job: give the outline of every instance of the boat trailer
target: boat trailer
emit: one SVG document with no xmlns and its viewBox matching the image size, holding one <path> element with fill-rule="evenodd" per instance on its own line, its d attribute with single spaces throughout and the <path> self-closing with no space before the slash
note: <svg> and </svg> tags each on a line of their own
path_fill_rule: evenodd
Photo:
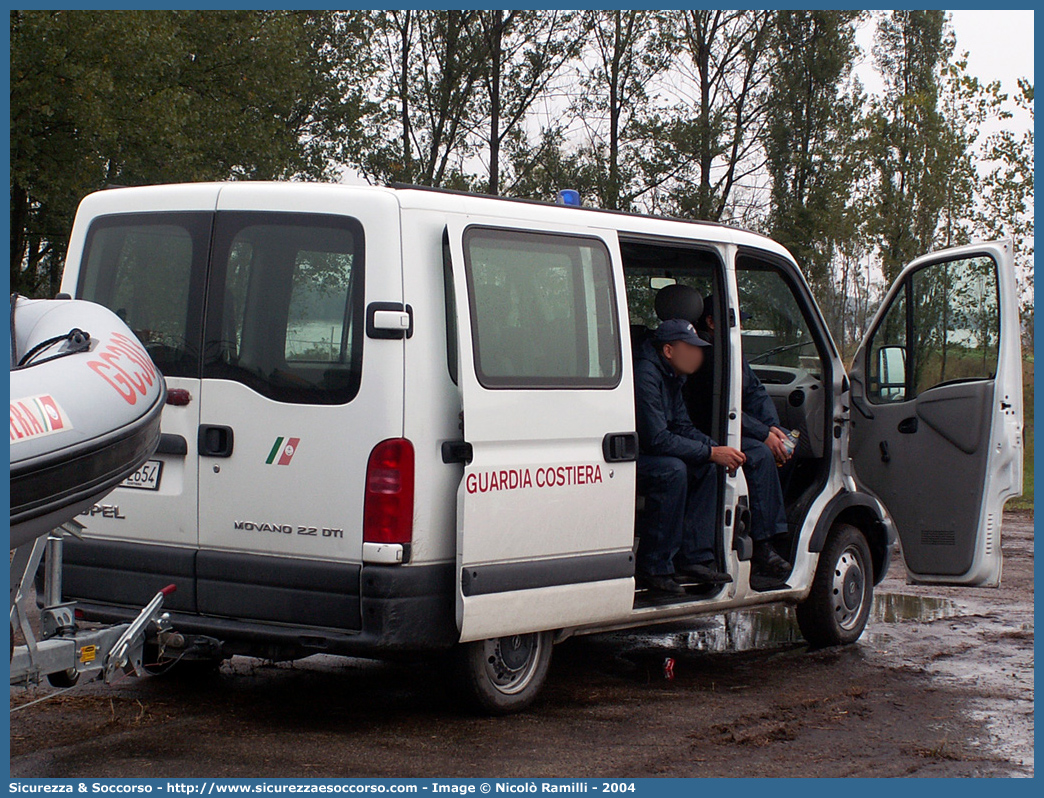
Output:
<svg viewBox="0 0 1044 798">
<path fill-rule="evenodd" d="M 105 683 L 112 683 L 120 674 L 139 675 L 143 673 L 143 653 L 146 643 L 156 646 L 161 659 L 170 650 L 179 658 L 192 650 L 220 648 L 220 642 L 208 638 L 188 640 L 172 628 L 168 613 L 161 612 L 164 599 L 177 589 L 173 584 L 161 589 L 131 622 L 91 629 L 80 629 L 76 623 L 75 602 L 62 602 L 62 561 L 63 539 L 67 533 L 79 538 L 84 526 L 72 519 L 44 536 L 37 537 L 16 548 L 11 557 L 11 685 L 38 685 L 45 676 L 54 687 L 72 687 L 82 674 L 98 672 Z M 39 611 L 41 635 L 38 640 L 30 622 L 31 589 L 43 559 L 44 563 L 43 597 Z M 21 631 L 25 645 L 13 646 L 15 629 Z"/>
</svg>

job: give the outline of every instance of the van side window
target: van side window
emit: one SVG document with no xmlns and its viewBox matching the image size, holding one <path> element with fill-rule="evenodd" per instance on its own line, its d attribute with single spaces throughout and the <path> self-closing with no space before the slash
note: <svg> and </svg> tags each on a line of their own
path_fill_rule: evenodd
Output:
<svg viewBox="0 0 1044 798">
<path fill-rule="evenodd" d="M 126 214 L 101 217 L 93 222 L 87 235 L 77 296 L 109 308 L 125 322 L 142 342 L 158 367 L 167 376 L 198 376 L 202 294 L 211 224 L 211 213 L 166 213 L 162 214 Z"/>
<path fill-rule="evenodd" d="M 872 338 L 868 351 L 867 372 L 869 376 L 868 399 L 878 403 L 910 400 L 930 389 L 947 383 L 991 379 L 996 375 L 1000 333 L 999 292 L 995 262 L 987 255 L 925 265 L 911 274 L 893 299 Z"/>
<path fill-rule="evenodd" d="M 212 275 L 208 305 L 203 377 L 233 379 L 277 401 L 313 404 L 339 404 L 351 401 L 358 389 L 361 368 L 362 230 L 356 221 L 342 217 L 307 214 L 227 212 L 217 215 Z"/>
<path fill-rule="evenodd" d="M 464 232 L 464 249 L 476 367 L 480 383 L 489 388 L 547 388 L 614 387 L 620 382 L 621 364 L 618 325 L 609 253 L 600 239 L 479 227 L 470 227 Z"/>
<path fill-rule="evenodd" d="M 831 355 L 826 348 L 828 339 L 821 319 L 817 317 L 814 300 L 801 284 L 797 275 L 771 256 L 742 252 L 736 258 L 736 276 L 739 304 L 736 310 L 739 317 L 743 357 L 771 399 L 783 428 L 799 432 L 798 462 L 820 459 L 827 452 L 826 421 L 830 416 Z M 796 495 L 819 479 L 823 472 L 814 467 L 797 470 L 796 466 L 786 486 L 791 495 Z"/>
<path fill-rule="evenodd" d="M 913 383 L 916 395 L 944 383 L 991 379 L 996 375 L 1000 334 L 999 293 L 995 263 L 989 256 L 971 258 L 928 265 L 912 273 L 910 285 L 913 311 Z"/>
</svg>

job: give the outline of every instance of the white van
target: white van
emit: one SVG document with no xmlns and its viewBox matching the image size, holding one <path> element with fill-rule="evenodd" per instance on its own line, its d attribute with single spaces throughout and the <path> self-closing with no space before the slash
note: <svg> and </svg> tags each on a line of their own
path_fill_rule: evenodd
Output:
<svg viewBox="0 0 1044 798">
<path fill-rule="evenodd" d="M 83 199 L 72 232 L 62 292 L 108 306 L 126 320 L 166 376 L 169 392 L 156 459 L 82 516 L 89 538 L 66 543 L 64 588 L 88 620 L 121 621 L 167 583 L 178 585 L 168 604 L 178 630 L 220 639 L 221 653 L 288 659 L 320 652 L 381 658 L 451 651 L 470 699 L 489 712 L 518 710 L 533 700 L 545 678 L 553 644 L 568 637 L 774 602 L 796 603 L 802 632 L 816 646 L 854 642 L 866 624 L 874 584 L 884 577 L 897 531 L 911 579 L 945 584 L 996 585 L 1001 577 L 1000 522 L 1005 500 L 1021 493 L 1023 423 L 1019 319 L 1010 242 L 980 244 L 931 255 L 911 263 L 892 287 L 847 373 L 803 276 L 787 250 L 766 237 L 725 226 L 408 187 L 376 188 L 305 184 L 226 183 L 113 189 Z M 747 358 L 773 398 L 783 425 L 802 433 L 793 465 L 782 472 L 790 533 L 790 579 L 767 586 L 751 581 L 748 498 L 743 472 L 720 476 L 717 561 L 734 582 L 670 598 L 635 591 L 636 438 L 631 339 L 654 322 L 656 288 L 676 281 L 717 297 L 711 435 L 725 445 L 740 446 L 741 355 Z"/>
</svg>

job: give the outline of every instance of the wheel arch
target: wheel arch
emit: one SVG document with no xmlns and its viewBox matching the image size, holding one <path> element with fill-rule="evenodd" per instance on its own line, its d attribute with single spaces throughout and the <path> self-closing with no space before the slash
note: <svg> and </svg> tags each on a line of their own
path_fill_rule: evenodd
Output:
<svg viewBox="0 0 1044 798">
<path fill-rule="evenodd" d="M 867 539 L 874 569 L 873 584 L 877 584 L 883 579 L 889 568 L 891 557 L 891 546 L 894 536 L 882 512 L 880 503 L 872 497 L 863 493 L 844 490 L 835 495 L 827 504 L 820 516 L 813 531 L 809 544 L 809 552 L 823 552 L 830 530 L 838 523 L 848 523 L 859 529 Z"/>
</svg>

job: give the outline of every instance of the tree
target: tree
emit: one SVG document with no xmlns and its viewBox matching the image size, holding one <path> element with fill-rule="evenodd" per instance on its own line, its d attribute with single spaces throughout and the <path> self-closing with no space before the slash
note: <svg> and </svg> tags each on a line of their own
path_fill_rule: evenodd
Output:
<svg viewBox="0 0 1044 798">
<path fill-rule="evenodd" d="M 855 24 L 861 16 L 858 11 L 779 11 L 774 18 L 772 44 L 774 66 L 771 73 L 766 144 L 767 169 L 771 177 L 771 209 L 769 215 L 769 233 L 788 248 L 802 266 L 813 287 L 825 292 L 830 286 L 830 269 L 839 240 L 853 232 L 845 217 L 857 173 L 857 160 L 863 155 L 850 146 L 855 134 L 851 123 L 858 115 L 858 97 L 844 91 L 858 50 L 855 40 Z"/>
<path fill-rule="evenodd" d="M 968 243 L 976 232 L 979 201 L 985 186 L 978 159 L 982 145 L 980 134 L 983 123 L 991 118 L 1010 119 L 1012 114 L 1004 107 L 1008 98 L 1001 90 L 1000 81 L 984 84 L 967 72 L 967 54 L 960 57 L 943 68 L 940 101 L 943 125 L 939 143 L 938 161 L 941 167 L 936 174 L 943 196 L 937 245 L 947 247 Z"/>
<path fill-rule="evenodd" d="M 873 52 L 876 66 L 884 81 L 884 93 L 873 102 L 869 123 L 870 158 L 877 172 L 875 233 L 880 242 L 882 264 L 886 280 L 891 281 L 908 261 L 932 248 L 947 192 L 938 177 L 944 167 L 944 119 L 939 107 L 940 77 L 954 46 L 954 40 L 947 31 L 945 11 L 894 11 L 879 20 Z"/>
<path fill-rule="evenodd" d="M 481 32 L 488 65 L 481 76 L 485 99 L 484 142 L 488 158 L 488 179 L 486 189 L 489 194 L 499 194 L 502 184 L 502 152 L 507 142 L 512 150 L 511 164 L 517 173 L 531 168 L 542 150 L 538 147 L 528 161 L 523 155 L 528 138 L 524 126 L 535 103 L 547 97 L 550 87 L 566 63 L 577 55 L 584 42 L 584 19 L 581 15 L 557 11 L 530 12 L 493 10 L 481 13 Z"/>
<path fill-rule="evenodd" d="M 588 50 L 581 59 L 580 92 L 574 111 L 582 119 L 587 131 L 588 141 L 581 149 L 581 155 L 592 162 L 599 177 L 595 190 L 598 206 L 610 209 L 630 209 L 634 200 L 650 188 L 657 178 L 646 174 L 641 182 L 634 183 L 640 172 L 641 149 L 650 139 L 650 99 L 647 88 L 670 64 L 670 52 L 664 37 L 669 30 L 669 18 L 655 11 L 589 11 L 586 20 L 591 40 Z"/>
<path fill-rule="evenodd" d="M 475 181 L 464 165 L 477 146 L 469 134 L 477 126 L 479 91 L 483 74 L 488 65 L 488 55 L 481 31 L 481 14 L 477 11 L 373 11 L 372 19 L 377 39 L 375 58 L 379 66 L 372 89 L 380 109 L 369 121 L 376 132 L 354 162 L 368 179 L 384 182 L 403 182 L 440 187 L 473 188 Z"/>
<path fill-rule="evenodd" d="M 362 34 L 358 17 L 280 12 L 204 12 L 182 11 L 59 12 L 13 11 L 11 18 L 11 289 L 30 294 L 53 294 L 57 289 L 68 232 L 77 203 L 83 195 L 111 183 L 130 184 L 236 178 L 323 177 L 331 174 L 331 160 L 340 157 L 356 136 L 366 102 L 350 76 L 365 73 L 367 65 L 349 43 Z"/>
<path fill-rule="evenodd" d="M 679 214 L 701 220 L 720 221 L 727 217 L 736 190 L 744 180 L 758 174 L 764 167 L 764 140 L 771 56 L 769 47 L 772 11 L 684 11 L 676 40 L 678 57 L 674 65 L 681 77 L 678 90 L 682 100 L 666 132 L 677 161 L 681 166 L 671 198 Z"/>
<path fill-rule="evenodd" d="M 1034 217 L 1033 212 L 1034 171 L 1034 132 L 1031 126 L 1021 133 L 1007 128 L 991 135 L 981 145 L 978 155 L 986 170 L 982 178 L 980 225 L 987 237 L 996 238 L 1009 237 L 1013 239 L 1017 271 L 1021 285 L 1021 312 L 1026 346 L 1032 348 L 1034 311 L 1033 292 Z M 1034 114 L 1034 86 L 1028 79 L 1020 79 L 1014 100 L 1017 106 L 1028 113 L 1032 122 Z"/>
</svg>

